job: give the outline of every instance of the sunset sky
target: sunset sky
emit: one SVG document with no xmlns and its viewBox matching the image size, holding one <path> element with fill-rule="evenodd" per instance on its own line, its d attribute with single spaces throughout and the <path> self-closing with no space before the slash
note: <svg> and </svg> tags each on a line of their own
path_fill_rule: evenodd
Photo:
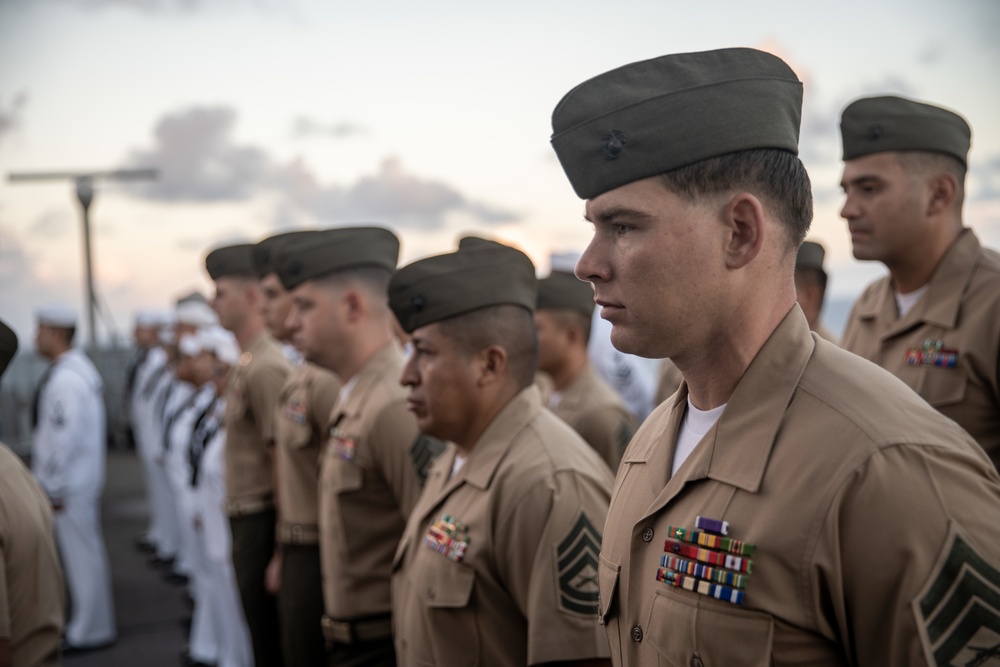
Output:
<svg viewBox="0 0 1000 667">
<path fill-rule="evenodd" d="M 225 241 L 257 240 L 275 230 L 372 222 L 391 227 L 402 237 L 402 262 L 451 249 L 462 233 L 488 234 L 522 246 L 545 273 L 550 252 L 581 251 L 591 231 L 549 145 L 551 112 L 564 93 L 583 80 L 619 65 L 668 53 L 747 45 L 783 56 L 806 84 L 801 153 L 813 181 L 817 213 L 810 236 L 827 246 L 833 296 L 852 297 L 884 268 L 853 261 L 840 209 L 839 113 L 850 100 L 867 94 L 900 94 L 953 108 L 968 119 L 974 131 L 965 219 L 985 244 L 1000 248 L 1000 3 L 979 0 L 812 3 L 801 2 L 509 1 L 502 3 L 290 0 L 0 0 L 0 317 L 10 321 L 26 346 L 31 342 L 33 308 L 59 301 L 83 309 L 80 220 L 71 183 L 9 184 L 9 172 L 158 167 L 162 177 L 153 183 L 100 183 L 92 213 L 97 289 L 119 331 L 128 332 L 135 308 L 166 309 L 174 298 L 193 289 L 210 290 L 201 264 L 206 250 Z"/>
</svg>

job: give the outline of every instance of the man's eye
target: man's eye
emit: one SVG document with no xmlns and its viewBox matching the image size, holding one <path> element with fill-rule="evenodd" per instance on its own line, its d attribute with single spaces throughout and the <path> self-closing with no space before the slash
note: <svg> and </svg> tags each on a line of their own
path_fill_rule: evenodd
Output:
<svg viewBox="0 0 1000 667">
<path fill-rule="evenodd" d="M 634 228 L 628 225 L 620 224 L 616 224 L 612 226 L 613 230 L 616 235 L 621 236 L 626 234 L 634 229 Z"/>
</svg>

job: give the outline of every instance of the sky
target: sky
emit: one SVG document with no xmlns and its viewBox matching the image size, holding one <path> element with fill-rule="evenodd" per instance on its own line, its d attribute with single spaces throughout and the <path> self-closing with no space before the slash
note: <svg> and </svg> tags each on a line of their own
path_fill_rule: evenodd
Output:
<svg viewBox="0 0 1000 667">
<path fill-rule="evenodd" d="M 813 181 L 816 211 L 810 237 L 826 246 L 831 299 L 850 299 L 885 270 L 880 264 L 853 261 L 841 207 L 839 113 L 853 98 L 896 93 L 959 111 L 974 129 L 964 222 L 990 247 L 1000 247 L 1000 45 L 1000 3 L 966 0 L 943 3 L 925 0 L 847 1 L 838 3 L 641 0 L 508 1 L 504 3 L 290 0 L 0 0 L 0 316 L 10 322 L 26 347 L 31 345 L 35 308 L 63 302 L 84 311 L 81 219 L 71 182 L 9 183 L 8 173 L 156 167 L 161 176 L 150 182 L 98 181 L 91 216 L 95 280 L 103 311 L 99 337 L 113 330 L 127 336 L 135 309 L 167 310 L 175 299 L 193 290 L 211 291 L 202 263 L 207 250 L 226 243 L 258 240 L 278 230 L 370 223 L 391 227 L 402 238 L 401 263 L 450 250 L 466 232 L 493 236 L 524 248 L 544 275 L 552 252 L 582 252 L 591 236 L 590 226 L 549 145 L 551 112 L 564 94 L 580 82 L 620 65 L 665 54 L 746 45 L 784 57 L 805 84 L 800 154 Z"/>
</svg>

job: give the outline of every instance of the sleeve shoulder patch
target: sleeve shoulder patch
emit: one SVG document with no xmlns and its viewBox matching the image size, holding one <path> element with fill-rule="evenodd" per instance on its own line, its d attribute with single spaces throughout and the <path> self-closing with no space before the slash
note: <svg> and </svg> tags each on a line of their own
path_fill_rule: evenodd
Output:
<svg viewBox="0 0 1000 667">
<path fill-rule="evenodd" d="M 602 538 L 601 534 L 594 526 L 585 513 L 581 512 L 576 522 L 556 548 L 556 562 L 558 586 L 559 607 L 565 611 L 590 616 L 598 615 L 599 591 L 598 577 L 600 547 Z"/>
<path fill-rule="evenodd" d="M 928 665 L 987 665 L 1000 659 L 1000 563 L 989 561 L 978 553 L 953 523 L 944 547 L 925 585 L 912 604 Z"/>
</svg>

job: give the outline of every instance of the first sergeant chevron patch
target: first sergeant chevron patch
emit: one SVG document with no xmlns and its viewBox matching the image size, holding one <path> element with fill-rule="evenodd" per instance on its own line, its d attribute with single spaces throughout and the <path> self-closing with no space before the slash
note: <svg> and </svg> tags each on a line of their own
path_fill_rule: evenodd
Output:
<svg viewBox="0 0 1000 667">
<path fill-rule="evenodd" d="M 945 547 L 927 583 L 912 605 L 923 643 L 928 666 L 944 666 L 1000 664 L 1000 574 L 997 563 L 988 562 L 978 554 L 953 525 Z"/>
<path fill-rule="evenodd" d="M 420 433 L 413 442 L 409 451 L 412 464 L 422 486 L 425 484 L 430 464 L 445 450 L 445 445 L 440 441 L 424 434 Z"/>
<path fill-rule="evenodd" d="M 561 608 L 568 611 L 595 617 L 598 613 L 599 587 L 598 583 L 599 557 L 602 536 L 582 511 L 577 521 L 557 547 L 556 555 L 559 589 L 559 603 Z"/>
</svg>

